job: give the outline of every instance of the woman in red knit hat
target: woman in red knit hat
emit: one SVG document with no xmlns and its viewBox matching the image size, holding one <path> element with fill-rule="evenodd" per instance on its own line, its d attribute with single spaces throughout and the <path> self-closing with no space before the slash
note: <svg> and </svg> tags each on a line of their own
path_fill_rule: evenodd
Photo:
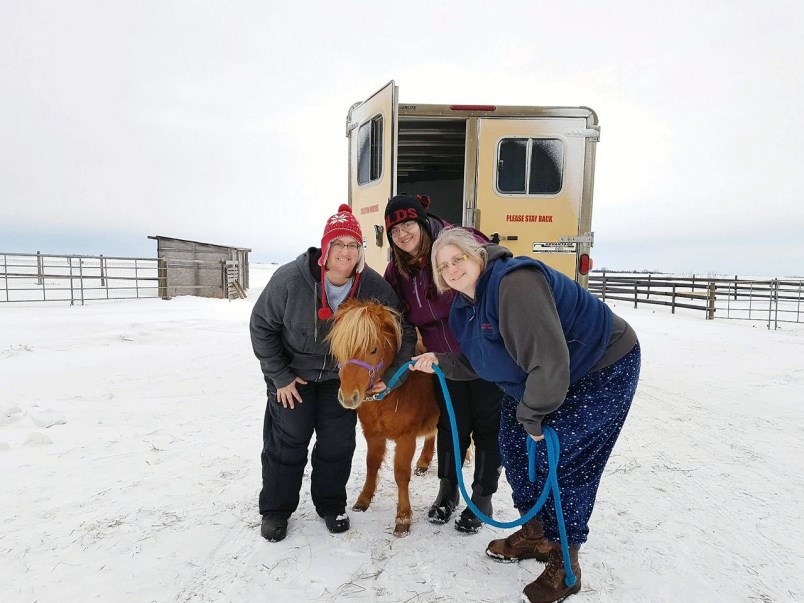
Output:
<svg viewBox="0 0 804 603">
<path fill-rule="evenodd" d="M 314 507 L 330 532 L 339 533 L 349 529 L 350 521 L 346 511 L 346 488 L 355 447 L 356 412 L 340 406 L 337 396 L 339 387 L 338 370 L 325 339 L 330 329 L 332 315 L 347 298 L 375 299 L 387 306 L 399 308 L 398 298 L 388 283 L 376 272 L 365 265 L 360 226 L 348 205 L 343 204 L 325 225 L 320 248 L 311 247 L 294 261 L 278 268 L 253 307 L 250 326 L 253 349 L 260 362 L 267 387 L 268 400 L 264 417 L 262 461 L 262 489 L 258 500 L 262 521 L 261 534 L 269 541 L 276 542 L 285 539 L 289 518 L 299 505 L 302 480 L 312 434 L 317 434 L 312 453 L 311 494 Z M 404 324 L 403 342 L 396 360 L 385 372 L 390 376 L 414 354 L 416 337 L 412 327 Z M 372 392 L 386 387 L 379 381 Z"/>
</svg>

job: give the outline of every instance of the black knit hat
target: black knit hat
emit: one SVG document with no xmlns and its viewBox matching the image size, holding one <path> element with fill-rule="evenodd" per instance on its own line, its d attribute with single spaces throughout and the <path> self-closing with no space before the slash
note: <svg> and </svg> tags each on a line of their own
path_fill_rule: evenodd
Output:
<svg viewBox="0 0 804 603">
<path fill-rule="evenodd" d="M 433 239 L 432 232 L 426 211 L 430 204 L 430 197 L 426 195 L 413 195 L 406 193 L 400 193 L 389 200 L 385 210 L 385 222 L 386 232 L 389 243 L 393 246 L 391 231 L 395 226 L 401 223 L 413 220 L 417 221 L 431 240 Z"/>
</svg>

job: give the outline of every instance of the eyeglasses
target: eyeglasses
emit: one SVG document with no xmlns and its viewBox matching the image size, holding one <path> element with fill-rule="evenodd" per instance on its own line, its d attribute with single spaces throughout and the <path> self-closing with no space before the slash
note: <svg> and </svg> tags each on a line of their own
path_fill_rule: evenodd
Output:
<svg viewBox="0 0 804 603">
<path fill-rule="evenodd" d="M 362 246 L 358 243 L 354 242 L 344 243 L 340 241 L 335 241 L 330 244 L 331 248 L 338 250 L 342 250 L 345 248 L 351 251 L 356 251 Z"/>
<path fill-rule="evenodd" d="M 455 267 L 459 266 L 467 260 L 469 259 L 469 256 L 465 254 L 454 257 L 450 260 L 436 267 L 438 273 L 440 274 L 447 270 L 451 267 Z"/>
<path fill-rule="evenodd" d="M 417 224 L 417 222 L 413 220 L 409 220 L 411 221 L 404 222 L 398 225 L 391 229 L 390 234 L 392 238 L 396 238 L 403 233 L 409 233 L 413 231 Z"/>
</svg>

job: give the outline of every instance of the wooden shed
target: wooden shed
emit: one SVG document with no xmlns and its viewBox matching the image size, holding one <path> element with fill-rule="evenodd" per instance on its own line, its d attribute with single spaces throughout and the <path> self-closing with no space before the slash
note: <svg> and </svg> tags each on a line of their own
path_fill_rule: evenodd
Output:
<svg viewBox="0 0 804 603">
<path fill-rule="evenodd" d="M 218 298 L 230 298 L 245 297 L 245 292 L 249 287 L 249 266 L 248 255 L 251 249 L 226 245 L 222 245 L 155 235 L 147 237 L 157 241 L 157 255 L 159 259 L 159 284 L 161 297 L 168 298 L 183 295 Z"/>
</svg>

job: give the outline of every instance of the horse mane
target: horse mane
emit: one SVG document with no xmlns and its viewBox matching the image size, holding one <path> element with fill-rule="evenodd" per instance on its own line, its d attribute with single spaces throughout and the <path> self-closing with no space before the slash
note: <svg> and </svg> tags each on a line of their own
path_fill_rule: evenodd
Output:
<svg viewBox="0 0 804 603">
<path fill-rule="evenodd" d="M 332 354 L 339 363 L 367 353 L 370 347 L 379 343 L 398 351 L 402 340 L 401 315 L 397 310 L 386 307 L 375 301 L 351 300 L 342 303 L 334 316 L 334 324 L 326 339 L 330 342 Z"/>
</svg>

